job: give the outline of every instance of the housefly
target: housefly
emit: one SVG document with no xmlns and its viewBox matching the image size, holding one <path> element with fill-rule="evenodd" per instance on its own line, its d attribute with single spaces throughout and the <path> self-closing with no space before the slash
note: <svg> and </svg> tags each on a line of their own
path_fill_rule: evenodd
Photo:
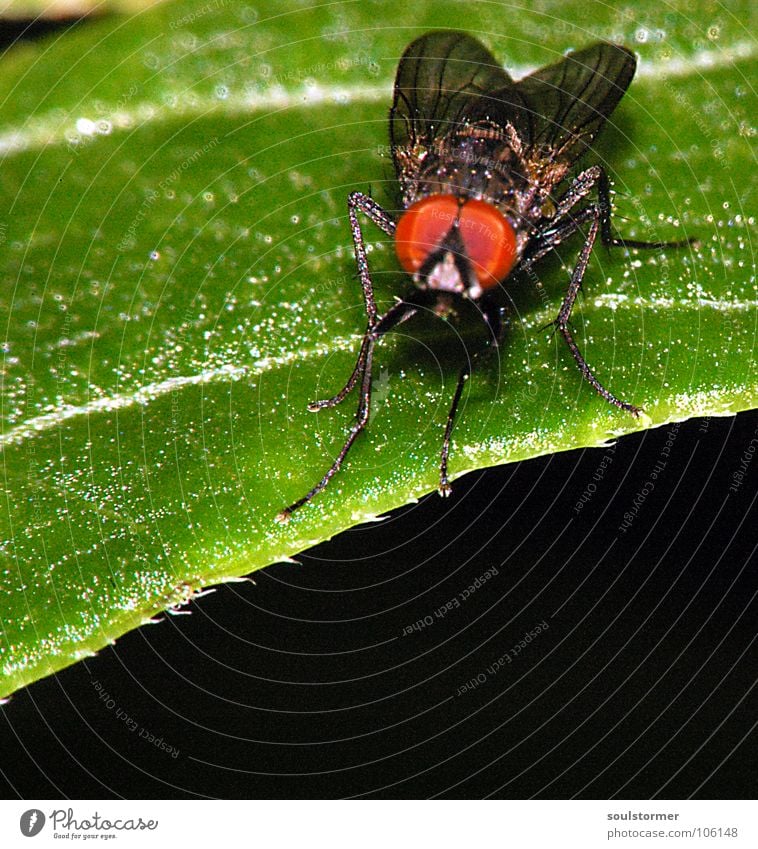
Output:
<svg viewBox="0 0 758 849">
<path fill-rule="evenodd" d="M 477 39 L 458 31 L 433 31 L 410 43 L 399 62 L 390 114 L 391 149 L 404 210 L 397 221 L 368 195 L 355 191 L 348 196 L 349 220 L 368 321 L 355 366 L 344 387 L 334 396 L 308 405 L 313 412 L 338 405 L 358 386 L 357 416 L 341 449 L 320 482 L 276 517 L 283 522 L 326 487 L 370 418 L 374 348 L 380 337 L 425 308 L 449 317 L 466 299 L 476 304 L 487 328 L 489 351 L 501 344 L 505 325 L 497 291 L 578 231 L 585 238 L 554 326 L 567 345 L 584 378 L 609 403 L 637 417 L 641 409 L 617 397 L 600 382 L 578 348 L 568 321 L 598 235 L 603 245 L 633 248 L 684 247 L 688 242 L 649 242 L 617 238 L 612 233 L 609 179 L 602 165 L 592 165 L 570 179 L 570 170 L 590 146 L 630 84 L 637 64 L 633 53 L 619 45 L 602 42 L 568 54 L 558 61 L 515 82 Z M 399 263 L 412 278 L 412 290 L 381 315 L 377 311 L 359 213 L 393 238 Z M 440 494 L 449 495 L 448 456 L 456 410 L 472 365 L 470 359 L 461 370 L 449 410 L 440 455 Z"/>
</svg>

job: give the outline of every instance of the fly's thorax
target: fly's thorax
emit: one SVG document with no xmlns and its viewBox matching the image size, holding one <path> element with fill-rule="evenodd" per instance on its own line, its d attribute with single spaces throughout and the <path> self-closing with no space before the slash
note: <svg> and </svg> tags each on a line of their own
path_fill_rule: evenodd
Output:
<svg viewBox="0 0 758 849">
<path fill-rule="evenodd" d="M 434 141 L 423 157 L 409 161 L 402 181 L 405 201 L 408 206 L 423 197 L 435 194 L 453 194 L 461 196 L 485 199 L 505 211 L 517 205 L 517 197 L 525 188 L 527 181 L 519 166 L 520 161 L 512 149 L 497 139 L 472 135 L 476 128 L 468 127 L 455 134 Z"/>
</svg>

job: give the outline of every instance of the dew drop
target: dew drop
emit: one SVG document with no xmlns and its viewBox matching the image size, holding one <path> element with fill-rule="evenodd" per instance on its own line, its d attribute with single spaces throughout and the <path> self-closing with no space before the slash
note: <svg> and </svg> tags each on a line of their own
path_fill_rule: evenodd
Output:
<svg viewBox="0 0 758 849">
<path fill-rule="evenodd" d="M 95 123 L 89 119 L 85 118 L 79 118 L 76 122 L 76 129 L 81 135 L 88 136 L 92 136 L 98 131 Z"/>
<path fill-rule="evenodd" d="M 248 24 L 252 24 L 256 23 L 259 17 L 259 12 L 253 7 L 249 6 L 245 6 L 240 9 L 239 16 L 242 21 Z"/>
</svg>

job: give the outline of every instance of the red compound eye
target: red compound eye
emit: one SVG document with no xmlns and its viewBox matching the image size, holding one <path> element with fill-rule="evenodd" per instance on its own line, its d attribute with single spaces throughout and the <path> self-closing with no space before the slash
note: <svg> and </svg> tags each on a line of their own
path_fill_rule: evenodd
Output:
<svg viewBox="0 0 758 849">
<path fill-rule="evenodd" d="M 400 262 L 405 270 L 412 274 L 419 270 L 431 252 L 437 249 L 444 238 L 456 221 L 466 249 L 467 255 L 482 289 L 494 286 L 506 276 L 513 266 L 516 254 L 516 236 L 513 228 L 504 216 L 491 204 L 480 200 L 466 200 L 462 206 L 454 195 L 432 195 L 416 202 L 403 214 L 398 223 L 395 236 L 396 251 Z"/>
<path fill-rule="evenodd" d="M 486 288 L 493 286 L 505 278 L 512 268 L 516 257 L 516 236 L 512 226 L 499 210 L 487 202 L 479 200 L 469 200 L 461 209 L 459 227 L 470 260 L 481 287 Z"/>
<path fill-rule="evenodd" d="M 417 272 L 431 253 L 438 248 L 440 243 L 456 221 L 460 210 L 458 200 L 452 195 L 434 195 L 421 199 L 409 207 L 401 217 L 396 228 L 395 239 L 396 251 L 400 262 L 404 269 L 412 274 Z"/>
</svg>

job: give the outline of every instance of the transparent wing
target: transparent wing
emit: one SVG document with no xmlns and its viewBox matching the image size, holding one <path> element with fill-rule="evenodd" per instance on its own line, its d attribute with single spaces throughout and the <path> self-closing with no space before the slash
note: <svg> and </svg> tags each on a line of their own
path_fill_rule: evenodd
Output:
<svg viewBox="0 0 758 849">
<path fill-rule="evenodd" d="M 633 53 L 621 46 L 610 43 L 599 43 L 582 50 L 570 53 L 559 62 L 541 69 L 517 82 L 515 86 L 526 108 L 515 123 L 525 145 L 532 149 L 534 155 L 570 164 L 586 151 L 628 88 L 636 69 L 636 60 Z"/>
<path fill-rule="evenodd" d="M 390 130 L 393 149 L 413 150 L 418 145 L 428 147 L 435 138 L 448 135 L 464 122 L 486 111 L 485 105 L 496 91 L 512 86 L 512 80 L 486 48 L 475 38 L 457 31 L 433 31 L 417 39 L 408 46 L 400 61 L 395 81 L 394 98 L 390 114 Z"/>
</svg>

